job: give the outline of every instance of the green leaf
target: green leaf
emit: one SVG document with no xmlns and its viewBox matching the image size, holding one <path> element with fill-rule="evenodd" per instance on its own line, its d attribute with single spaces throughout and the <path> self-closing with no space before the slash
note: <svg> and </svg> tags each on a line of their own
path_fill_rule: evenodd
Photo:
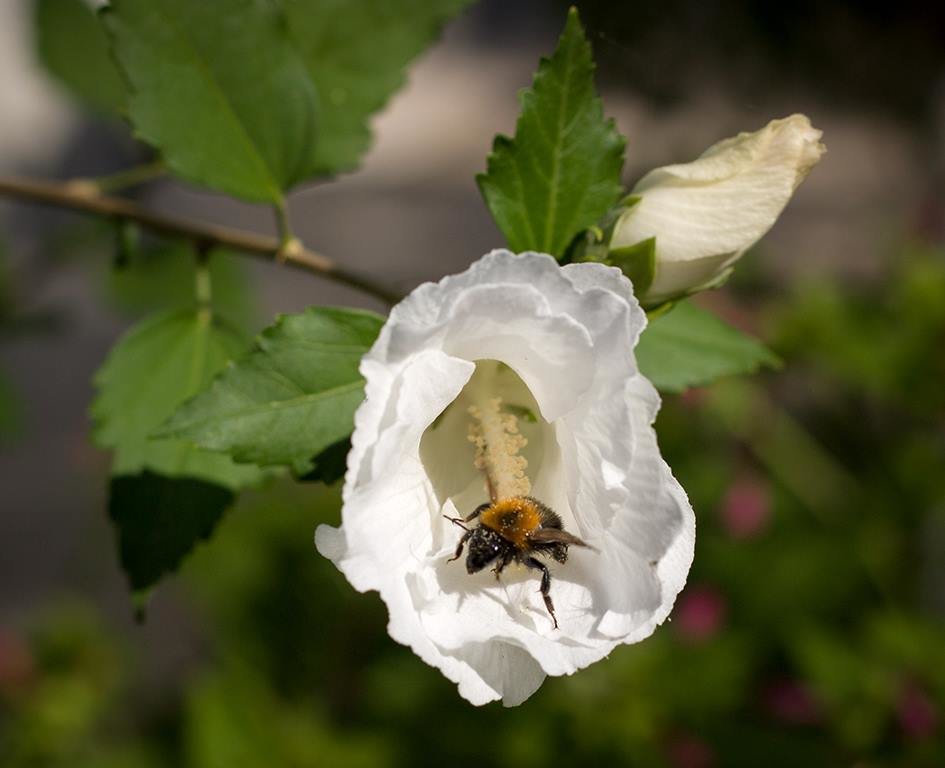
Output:
<svg viewBox="0 0 945 768">
<path fill-rule="evenodd" d="M 126 100 L 126 87 L 110 54 L 107 37 L 104 28 L 88 3 L 83 0 L 34 0 L 36 44 L 39 59 L 49 73 L 66 86 L 77 99 L 104 113 L 117 113 L 123 110 Z"/>
<path fill-rule="evenodd" d="M 284 316 L 260 335 L 253 352 L 224 371 L 207 390 L 180 408 L 160 431 L 162 435 L 186 438 L 205 448 L 229 453 L 236 461 L 267 465 L 291 465 L 299 475 L 312 469 L 312 457 L 352 433 L 354 412 L 363 398 L 363 380 L 358 370 L 360 359 L 372 345 L 383 323 L 383 318 L 365 311 L 315 307 L 297 315 Z"/>
<path fill-rule="evenodd" d="M 157 315 L 136 325 L 116 345 L 94 379 L 98 393 L 90 411 L 95 424 L 94 440 L 101 447 L 114 450 L 112 475 L 137 474 L 144 470 L 168 476 L 200 479 L 233 490 L 261 480 L 261 472 L 257 467 L 235 465 L 228 457 L 197 449 L 180 440 L 152 439 L 149 434 L 170 415 L 180 403 L 200 391 L 227 362 L 244 351 L 247 346 L 241 335 L 211 318 L 209 312 L 190 309 Z"/>
<path fill-rule="evenodd" d="M 688 302 L 677 304 L 671 311 L 651 320 L 636 349 L 636 357 L 641 370 L 660 391 L 674 393 L 680 392 L 690 387 L 706 385 L 721 377 L 754 372 L 764 366 L 777 368 L 781 361 L 760 342 L 728 325 L 712 314 Z"/>
<path fill-rule="evenodd" d="M 310 170 L 315 174 L 326 175 L 355 168 L 371 141 L 369 120 L 405 82 L 404 68 L 434 40 L 444 23 L 470 4 L 471 0 L 400 0 L 396 4 L 386 0 L 283 0 L 291 35 L 320 96 L 318 138 Z"/>
<path fill-rule="evenodd" d="M 592 53 L 576 10 L 572 8 L 554 56 L 542 60 L 531 89 L 522 92 L 522 108 L 514 139 L 497 135 L 486 173 L 477 178 L 482 194 L 499 227 L 513 251 L 537 250 L 561 258 L 573 239 L 603 216 L 621 193 L 620 180 L 625 142 L 612 121 L 603 118 L 602 104 L 594 89 Z"/>
<path fill-rule="evenodd" d="M 177 175 L 247 200 L 281 203 L 284 191 L 307 175 L 315 134 L 316 94 L 301 59 L 289 40 L 282 11 L 272 0 L 217 0 L 208 3 L 191 0 L 113 0 L 105 16 L 115 54 L 130 84 L 129 116 L 138 136 L 160 150 L 166 163 Z"/>
<path fill-rule="evenodd" d="M 347 456 L 351 448 L 350 436 L 339 441 L 327 447 L 312 460 L 312 469 L 297 479 L 301 481 L 310 482 L 321 482 L 327 485 L 331 485 L 344 477 L 346 470 Z"/>
<path fill-rule="evenodd" d="M 219 485 L 191 478 L 169 477 L 145 471 L 139 474 L 114 476 L 110 483 L 109 515 L 117 529 L 121 564 L 134 591 L 141 591 L 153 586 L 164 574 L 174 571 L 198 542 L 208 539 L 224 512 L 234 499 L 233 492 Z"/>
<path fill-rule="evenodd" d="M 197 542 L 208 537 L 238 488 L 259 483 L 264 474 L 258 467 L 237 465 L 226 456 L 201 450 L 181 440 L 152 439 L 149 434 L 183 401 L 204 387 L 229 360 L 247 348 L 243 336 L 213 320 L 207 310 L 188 309 L 156 315 L 134 327 L 119 341 L 94 379 L 99 394 L 90 409 L 95 423 L 94 438 L 99 446 L 114 449 L 109 513 L 117 528 L 121 561 L 135 591 L 152 586 L 164 572 L 174 569 Z"/>
<path fill-rule="evenodd" d="M 116 268 L 110 268 L 104 278 L 104 289 L 107 301 L 114 307 L 135 316 L 171 307 L 180 308 L 192 305 L 196 265 L 191 244 L 180 242 L 161 242 L 154 245 L 130 249 Z M 218 249 L 211 252 L 207 264 L 212 285 L 212 303 L 214 312 L 236 324 L 242 331 L 258 328 L 253 294 L 239 256 Z"/>
</svg>

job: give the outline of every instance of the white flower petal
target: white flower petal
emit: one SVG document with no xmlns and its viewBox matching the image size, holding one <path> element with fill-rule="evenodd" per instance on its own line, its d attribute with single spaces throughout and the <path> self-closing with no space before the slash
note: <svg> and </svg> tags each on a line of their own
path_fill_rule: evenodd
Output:
<svg viewBox="0 0 945 768">
<path fill-rule="evenodd" d="M 646 322 L 627 280 L 615 269 L 592 263 L 561 268 L 550 256 L 495 251 L 462 274 L 420 287 L 395 308 L 375 345 L 362 362 L 367 398 L 357 413 L 345 487 L 341 529 L 320 526 L 315 539 L 320 552 L 333 560 L 358 590 L 378 589 L 390 612 L 389 634 L 459 684 L 460 694 L 477 705 L 500 698 L 508 705 L 517 705 L 537 689 L 546 674 L 568 674 L 606 656 L 617 645 L 645 638 L 667 615 L 692 563 L 694 517 L 685 495 L 660 457 L 652 425 L 660 399 L 637 370 L 632 350 Z M 487 498 L 482 474 L 474 467 L 467 407 L 493 395 L 537 419 L 519 421 L 533 494 L 559 512 L 565 527 L 597 549 L 571 548 L 566 565 L 553 564 L 552 594 L 560 627 L 555 629 L 542 601 L 535 572 L 511 565 L 498 581 L 489 571 L 469 574 L 461 562 L 449 562 L 462 532 L 444 517 L 464 516 Z"/>
<path fill-rule="evenodd" d="M 715 144 L 694 162 L 663 167 L 648 173 L 631 192 L 641 199 L 618 220 L 611 241 L 611 248 L 626 247 L 656 236 L 657 264 L 655 278 L 645 298 L 650 303 L 688 292 L 717 278 L 772 227 L 794 192 L 824 151 L 819 130 L 814 129 L 805 115 L 795 115 L 771 122 L 756 133 L 743 133 Z"/>
</svg>

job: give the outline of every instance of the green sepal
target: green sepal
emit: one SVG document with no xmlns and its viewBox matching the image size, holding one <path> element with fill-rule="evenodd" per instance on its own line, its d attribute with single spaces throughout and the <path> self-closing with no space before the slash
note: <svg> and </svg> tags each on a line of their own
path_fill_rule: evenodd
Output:
<svg viewBox="0 0 945 768">
<path fill-rule="evenodd" d="M 616 224 L 626 212 L 640 201 L 640 196 L 631 194 L 624 197 L 619 204 L 611 208 L 596 225 L 589 227 L 576 242 L 570 253 L 571 260 L 577 262 L 595 262 L 617 267 L 632 281 L 635 295 L 639 298 L 653 284 L 656 268 L 656 245 L 655 236 L 632 245 L 613 249 L 610 246 Z"/>
<path fill-rule="evenodd" d="M 619 268 L 632 282 L 635 295 L 640 296 L 645 293 L 652 284 L 656 269 L 656 237 L 651 237 L 633 245 L 615 249 L 609 251 L 605 263 Z"/>
<path fill-rule="evenodd" d="M 610 243 L 615 225 L 625 210 L 621 203 L 612 207 L 594 224 L 590 226 L 578 235 L 572 243 L 563 262 L 568 263 L 590 262 L 607 264 Z"/>
<path fill-rule="evenodd" d="M 734 264 L 711 280 L 680 293 L 669 299 L 664 299 L 654 303 L 641 302 L 649 317 L 654 318 L 663 314 L 681 301 L 700 292 L 718 289 L 727 283 L 734 271 Z"/>
<path fill-rule="evenodd" d="M 652 321 L 668 313 L 675 307 L 678 302 L 679 301 L 674 299 L 660 302 L 650 307 L 644 307 L 648 320 Z"/>
</svg>

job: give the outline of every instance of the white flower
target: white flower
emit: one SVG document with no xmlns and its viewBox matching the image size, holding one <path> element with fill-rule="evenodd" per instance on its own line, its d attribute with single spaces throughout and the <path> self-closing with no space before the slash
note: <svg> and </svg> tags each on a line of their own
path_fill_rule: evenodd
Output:
<svg viewBox="0 0 945 768">
<path fill-rule="evenodd" d="M 318 527 L 316 548 L 335 562 L 357 590 L 378 590 L 389 608 L 389 633 L 458 684 L 460 694 L 476 705 L 501 698 L 506 705 L 520 704 L 539 687 L 546 675 L 567 675 L 607 656 L 617 645 L 643 640 L 666 618 L 692 564 L 695 519 L 685 494 L 660 456 L 652 424 L 661 401 L 653 387 L 637 370 L 633 349 L 647 320 L 618 269 L 596 264 L 558 265 L 550 255 L 493 251 L 462 274 L 421 286 L 394 308 L 375 345 L 361 363 L 367 398 L 357 412 L 344 489 L 341 528 Z M 566 565 L 549 561 L 558 630 L 542 603 L 537 572 L 512 564 L 498 580 L 487 570 L 469 575 L 462 561 L 448 562 L 463 531 L 443 517 L 466 516 L 489 498 L 483 466 L 493 474 L 498 496 L 529 492 L 560 514 L 565 528 L 595 549 L 572 547 Z M 484 457 L 482 436 L 492 429 L 503 446 Z"/>
<path fill-rule="evenodd" d="M 713 145 L 694 162 L 662 167 L 649 172 L 630 193 L 640 200 L 623 213 L 613 231 L 610 250 L 629 247 L 655 236 L 656 264 L 654 280 L 640 299 L 650 305 L 712 284 L 723 277 L 728 269 L 771 228 L 801 182 L 824 153 L 820 130 L 813 129 L 807 116 L 797 114 L 772 122 L 755 133 L 743 133 Z"/>
</svg>

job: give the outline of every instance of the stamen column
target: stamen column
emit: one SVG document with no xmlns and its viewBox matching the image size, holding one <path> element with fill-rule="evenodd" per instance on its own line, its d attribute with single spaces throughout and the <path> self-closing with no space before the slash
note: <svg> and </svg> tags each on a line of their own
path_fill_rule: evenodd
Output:
<svg viewBox="0 0 945 768">
<path fill-rule="evenodd" d="M 472 420 L 469 425 L 468 438 L 476 447 L 475 466 L 486 475 L 490 497 L 495 501 L 514 496 L 527 496 L 531 490 L 531 484 L 525 473 L 528 463 L 525 457 L 519 455 L 519 451 L 527 445 L 527 440 L 519 431 L 517 415 L 502 411 L 502 398 L 494 397 L 467 408 Z"/>
</svg>

